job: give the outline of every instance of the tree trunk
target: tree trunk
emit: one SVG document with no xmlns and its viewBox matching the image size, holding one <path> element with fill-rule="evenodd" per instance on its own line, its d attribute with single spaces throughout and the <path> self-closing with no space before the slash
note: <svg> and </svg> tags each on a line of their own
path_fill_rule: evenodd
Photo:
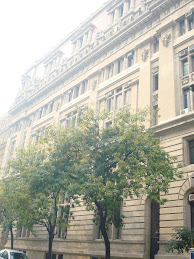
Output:
<svg viewBox="0 0 194 259">
<path fill-rule="evenodd" d="M 102 224 L 100 224 L 100 229 L 102 233 L 102 235 L 104 239 L 106 254 L 106 255 L 105 259 L 110 259 L 110 243 L 107 232 L 105 224 L 105 222 L 102 222 Z"/>
<path fill-rule="evenodd" d="M 13 231 L 12 224 L 9 228 L 11 235 L 11 249 L 13 249 Z"/>
<path fill-rule="evenodd" d="M 49 248 L 48 255 L 48 259 L 52 259 L 52 247 L 54 236 L 53 232 L 53 228 L 54 227 L 50 226 L 49 237 Z"/>
<path fill-rule="evenodd" d="M 95 204 L 98 210 L 100 218 L 100 228 L 102 235 L 104 239 L 105 247 L 106 256 L 105 259 L 110 259 L 110 243 L 108 235 L 106 228 L 106 219 L 107 217 L 106 212 L 105 210 L 104 215 L 102 209 L 100 205 L 96 200 L 95 203 Z"/>
</svg>

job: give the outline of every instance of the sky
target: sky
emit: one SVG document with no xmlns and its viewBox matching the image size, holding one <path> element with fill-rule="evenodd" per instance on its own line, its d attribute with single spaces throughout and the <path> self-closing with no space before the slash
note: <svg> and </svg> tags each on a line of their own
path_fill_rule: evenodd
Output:
<svg viewBox="0 0 194 259">
<path fill-rule="evenodd" d="M 67 35 L 99 8 L 108 0 L 16 0 L 1 0 L 0 3 L 0 117 L 7 113 L 14 101 L 18 90 L 21 85 L 21 77 L 25 72 L 34 62 L 38 60 L 54 47 Z"/>
</svg>

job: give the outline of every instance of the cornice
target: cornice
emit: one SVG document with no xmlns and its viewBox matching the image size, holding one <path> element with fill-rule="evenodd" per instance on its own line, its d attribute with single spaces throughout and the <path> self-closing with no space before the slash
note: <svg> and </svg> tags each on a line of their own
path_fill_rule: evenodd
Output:
<svg viewBox="0 0 194 259">
<path fill-rule="evenodd" d="M 90 92 L 89 91 L 84 94 L 75 99 L 70 102 L 66 104 L 61 107 L 60 114 L 61 114 L 74 107 L 78 107 L 76 106 L 78 105 L 88 99 L 89 99 L 90 95 Z M 61 118 L 59 119 L 62 120 L 65 118 L 63 117 Z"/>
<path fill-rule="evenodd" d="M 40 125 L 50 121 L 54 118 L 54 114 L 52 113 L 40 119 L 33 124 L 32 129 L 33 130 L 34 130 L 38 127 L 40 127 Z"/>
<path fill-rule="evenodd" d="M 119 82 L 122 80 L 123 80 L 136 73 L 140 70 L 140 68 L 139 64 L 138 64 L 134 65 L 135 66 L 129 68 L 106 81 L 102 83 L 98 86 L 98 90 L 96 91 L 100 92 Z M 139 79 L 136 78 L 135 80 L 129 80 L 129 84 L 133 84 L 139 80 Z"/>
<path fill-rule="evenodd" d="M 163 133 L 166 133 L 166 131 L 174 130 L 174 129 L 182 127 L 183 128 L 184 128 L 186 124 L 193 124 L 194 126 L 194 111 L 192 111 L 185 115 L 180 115 L 169 120 L 161 123 L 161 124 L 152 127 L 152 128 L 157 135 L 159 135 Z"/>
</svg>

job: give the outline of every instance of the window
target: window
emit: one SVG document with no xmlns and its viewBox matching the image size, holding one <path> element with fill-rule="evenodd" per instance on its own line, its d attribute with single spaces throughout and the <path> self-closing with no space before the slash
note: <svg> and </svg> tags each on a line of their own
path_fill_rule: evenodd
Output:
<svg viewBox="0 0 194 259">
<path fill-rule="evenodd" d="M 158 90 L 159 82 L 159 76 L 160 75 L 156 74 L 153 76 L 153 91 L 157 91 Z"/>
<path fill-rule="evenodd" d="M 67 103 L 71 101 L 72 99 L 73 94 L 71 93 L 74 91 L 70 90 L 67 92 Z"/>
<path fill-rule="evenodd" d="M 114 63 L 110 64 L 107 68 L 107 79 L 111 78 L 113 75 L 114 67 Z"/>
<path fill-rule="evenodd" d="M 159 39 L 157 38 L 155 38 L 153 45 L 153 53 L 155 53 L 159 51 Z"/>
<path fill-rule="evenodd" d="M 123 3 L 119 8 L 119 17 L 122 17 L 123 15 L 124 8 Z"/>
<path fill-rule="evenodd" d="M 183 60 L 182 61 L 182 72 L 183 76 L 184 76 L 188 75 L 189 71 L 188 60 L 187 58 Z"/>
<path fill-rule="evenodd" d="M 107 101 L 107 108 L 108 112 L 111 112 L 113 110 L 114 104 L 114 95 L 113 97 L 114 92 L 112 91 L 111 90 L 108 94 Z"/>
<path fill-rule="evenodd" d="M 189 88 L 185 88 L 184 90 L 183 88 L 183 109 L 187 109 L 187 107 L 190 111 L 190 89 Z"/>
<path fill-rule="evenodd" d="M 118 109 L 122 107 L 122 87 L 120 87 L 116 89 L 115 98 L 115 108 Z"/>
<path fill-rule="evenodd" d="M 130 51 L 127 55 L 127 67 L 131 67 L 134 63 L 134 51 Z"/>
<path fill-rule="evenodd" d="M 107 100 L 107 111 L 110 112 L 116 109 L 119 109 L 125 106 L 129 106 L 130 105 L 130 101 L 131 91 L 126 84 L 115 89 L 110 91 L 106 94 Z"/>
<path fill-rule="evenodd" d="M 192 16 L 188 18 L 188 29 L 189 31 L 194 29 L 194 16 L 192 13 Z"/>
<path fill-rule="evenodd" d="M 180 36 L 185 34 L 186 30 L 185 32 L 185 20 L 181 20 L 179 23 L 179 30 Z"/>
<path fill-rule="evenodd" d="M 123 69 L 123 63 L 124 59 L 122 58 L 120 58 L 117 62 L 117 73 L 120 73 Z"/>
<path fill-rule="evenodd" d="M 57 237 L 60 238 L 66 239 L 67 235 L 67 227 L 69 219 L 70 213 L 70 197 L 68 196 L 64 196 L 66 197 L 60 197 L 61 204 L 59 204 L 59 208 L 57 216 L 58 217 L 58 221 L 61 222 L 62 226 L 59 226 L 57 229 Z"/>
<path fill-rule="evenodd" d="M 81 85 L 81 94 L 84 94 L 87 90 L 87 82 L 89 81 L 86 80 L 82 82 Z"/>
<path fill-rule="evenodd" d="M 189 72 L 194 72 L 194 55 L 192 55 L 191 58 L 191 70 L 190 68 L 191 71 Z"/>
<path fill-rule="evenodd" d="M 51 113 L 53 110 L 54 105 L 54 101 L 51 101 L 48 108 L 48 113 Z"/>
<path fill-rule="evenodd" d="M 194 140 L 190 140 L 192 141 L 189 141 L 189 150 L 190 164 L 194 164 Z"/>
<path fill-rule="evenodd" d="M 66 128 L 73 126 L 75 126 L 77 122 L 78 116 L 78 115 L 77 111 L 73 111 L 73 112 L 68 113 L 63 121 L 61 121 L 61 125 L 62 125 Z"/>
<path fill-rule="evenodd" d="M 79 40 L 79 48 L 82 48 L 83 44 L 83 35 Z"/>
<path fill-rule="evenodd" d="M 74 93 L 74 98 L 77 98 L 79 95 L 80 85 L 76 85 L 78 86 L 75 86 Z"/>
<path fill-rule="evenodd" d="M 41 107 L 38 112 L 38 118 L 39 120 L 42 116 L 43 109 Z"/>
</svg>

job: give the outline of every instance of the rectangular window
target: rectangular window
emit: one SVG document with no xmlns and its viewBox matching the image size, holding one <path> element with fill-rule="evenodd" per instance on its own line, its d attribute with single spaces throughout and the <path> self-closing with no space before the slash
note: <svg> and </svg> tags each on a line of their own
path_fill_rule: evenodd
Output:
<svg viewBox="0 0 194 259">
<path fill-rule="evenodd" d="M 122 17 L 123 16 L 123 12 L 124 8 L 123 3 L 119 8 L 119 16 Z"/>
<path fill-rule="evenodd" d="M 159 75 L 157 74 L 156 73 L 153 77 L 153 91 L 157 91 L 159 86 Z"/>
<path fill-rule="evenodd" d="M 183 76 L 184 76 L 188 75 L 189 72 L 188 59 L 184 59 L 183 61 L 182 59 L 182 72 Z"/>
<path fill-rule="evenodd" d="M 82 83 L 81 90 L 81 94 L 84 94 L 87 90 L 87 85 L 88 81 L 86 80 L 85 79 Z"/>
<path fill-rule="evenodd" d="M 130 100 L 131 90 L 127 90 L 125 91 L 124 92 L 124 106 L 129 105 L 131 101 Z"/>
<path fill-rule="evenodd" d="M 120 73 L 123 69 L 123 63 L 124 59 L 122 58 L 118 60 L 117 63 L 117 73 Z"/>
<path fill-rule="evenodd" d="M 79 48 L 81 49 L 83 45 L 83 35 L 79 40 Z"/>
<path fill-rule="evenodd" d="M 184 89 L 183 90 L 183 109 L 188 109 L 186 108 L 190 109 L 190 89 L 188 88 Z"/>
<path fill-rule="evenodd" d="M 76 85 L 78 86 L 75 86 L 74 91 L 74 98 L 77 98 L 79 95 L 80 85 Z"/>
<path fill-rule="evenodd" d="M 134 53 L 135 52 L 131 51 L 127 54 L 127 67 L 131 67 L 134 63 Z"/>
<path fill-rule="evenodd" d="M 67 93 L 67 103 L 71 101 L 72 99 L 73 91 L 71 90 L 70 89 Z"/>
<path fill-rule="evenodd" d="M 111 112 L 113 109 L 113 101 L 114 101 L 113 97 L 112 97 L 108 99 L 107 102 L 108 107 L 107 108 L 108 112 Z"/>
<path fill-rule="evenodd" d="M 191 70 L 190 68 L 191 71 L 189 72 L 194 72 L 194 56 L 191 56 L 191 61 L 190 59 L 191 63 Z"/>
<path fill-rule="evenodd" d="M 194 164 L 194 140 L 190 140 L 192 141 L 189 141 L 189 152 L 190 160 L 190 164 Z"/>
<path fill-rule="evenodd" d="M 189 31 L 194 29 L 194 15 L 193 15 L 189 18 L 188 19 L 188 29 Z"/>
<path fill-rule="evenodd" d="M 185 32 L 185 20 L 183 20 L 179 22 L 179 24 L 180 36 L 185 34 L 186 30 Z"/>
<path fill-rule="evenodd" d="M 109 112 L 114 110 L 115 109 L 119 109 L 125 106 L 130 105 L 131 97 L 131 91 L 128 87 L 128 86 L 123 85 L 111 91 L 106 94 L 107 98 L 107 111 Z"/>
<path fill-rule="evenodd" d="M 120 109 L 122 106 L 122 91 L 121 93 L 116 95 L 116 100 L 115 107 L 116 109 Z"/>
<path fill-rule="evenodd" d="M 155 53 L 159 51 L 159 39 L 157 38 L 155 38 L 153 45 L 153 53 Z"/>
</svg>

